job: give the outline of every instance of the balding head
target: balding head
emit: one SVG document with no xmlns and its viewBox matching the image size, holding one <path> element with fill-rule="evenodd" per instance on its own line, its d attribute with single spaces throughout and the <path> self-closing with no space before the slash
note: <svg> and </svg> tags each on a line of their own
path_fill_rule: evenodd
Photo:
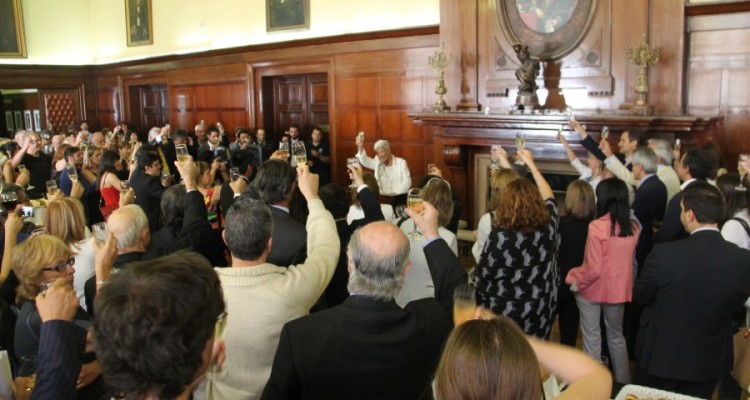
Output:
<svg viewBox="0 0 750 400">
<path fill-rule="evenodd" d="M 112 213 L 107 222 L 107 226 L 109 230 L 118 240 L 118 254 L 122 254 L 139 251 L 144 252 L 150 241 L 149 226 L 147 217 L 141 207 L 135 204 L 131 204 L 119 208 Z"/>
<path fill-rule="evenodd" d="M 379 300 L 390 301 L 400 292 L 408 266 L 408 258 L 410 250 L 410 244 L 403 232 L 395 225 L 381 221 L 371 223 L 358 230 L 352 235 L 348 248 L 348 264 L 350 271 L 348 287 L 349 292 L 372 297 Z"/>
</svg>

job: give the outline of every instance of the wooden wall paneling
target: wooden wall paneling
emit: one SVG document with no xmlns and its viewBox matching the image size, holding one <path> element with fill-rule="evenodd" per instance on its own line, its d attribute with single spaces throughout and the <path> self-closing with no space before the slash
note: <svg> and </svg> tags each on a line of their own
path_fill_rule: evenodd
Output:
<svg viewBox="0 0 750 400">
<path fill-rule="evenodd" d="M 682 102 L 683 71 L 685 64 L 684 43 L 685 21 L 685 9 L 682 1 L 650 1 L 650 22 L 649 43 L 656 45 L 660 48 L 660 62 L 649 70 L 649 103 L 653 105 L 655 115 L 670 115 L 681 114 L 685 111 Z"/>
<path fill-rule="evenodd" d="M 329 96 L 330 92 L 328 79 L 326 74 L 315 74 L 307 77 L 308 112 L 307 119 L 310 133 L 313 128 L 322 125 L 329 125 Z M 307 132 L 305 137 L 309 137 L 309 132 Z"/>
<path fill-rule="evenodd" d="M 122 120 L 122 107 L 121 94 L 118 77 L 114 76 L 98 76 L 95 81 L 96 91 L 96 116 L 94 120 L 96 123 L 89 123 L 93 126 L 96 124 L 97 128 L 108 127 L 111 129 Z"/>
</svg>

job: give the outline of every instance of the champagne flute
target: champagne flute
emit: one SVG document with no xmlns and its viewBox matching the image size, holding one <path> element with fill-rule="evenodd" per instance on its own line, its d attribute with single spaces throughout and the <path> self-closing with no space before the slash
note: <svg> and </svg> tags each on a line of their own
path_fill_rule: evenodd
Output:
<svg viewBox="0 0 750 400">
<path fill-rule="evenodd" d="M 226 312 L 222 312 L 217 318 L 217 320 L 215 324 L 214 341 L 215 342 L 223 341 L 226 332 L 227 322 L 227 318 L 228 314 Z M 221 371 L 217 369 L 216 360 L 212 359 L 211 364 L 211 371 L 213 374 Z"/>
<path fill-rule="evenodd" d="M 347 166 L 350 165 L 355 165 L 359 164 L 359 159 L 355 157 L 349 157 L 351 158 L 347 158 Z M 354 182 L 354 180 L 352 177 L 352 183 L 348 186 L 351 188 L 357 188 L 357 186 Z"/>
<path fill-rule="evenodd" d="M 289 143 L 287 142 L 282 142 L 279 142 L 279 151 L 283 153 L 289 153 Z"/>
<path fill-rule="evenodd" d="M 610 130 L 608 126 L 604 126 L 601 131 L 601 140 L 607 140 L 609 135 L 609 132 Z"/>
<path fill-rule="evenodd" d="M 100 222 L 92 225 L 92 232 L 95 239 L 98 243 L 103 244 L 107 239 L 109 235 L 108 227 L 106 222 Z"/>
<path fill-rule="evenodd" d="M 747 168 L 750 167 L 750 154 L 744 153 L 739 155 L 738 166 L 738 171 L 740 174 L 740 179 L 739 184 L 734 189 L 738 191 L 744 192 L 748 189 L 744 185 L 744 179 L 748 172 Z"/>
<path fill-rule="evenodd" d="M 301 167 L 305 165 L 307 161 L 306 150 L 303 141 L 298 141 L 292 144 L 292 156 L 294 160 L 297 167 Z"/>
<path fill-rule="evenodd" d="M 20 164 L 18 167 L 19 173 L 29 173 L 25 165 L 24 164 Z M 26 188 L 26 190 L 28 190 L 35 189 L 33 188 L 35 187 L 30 184 L 28 184 Z"/>
<path fill-rule="evenodd" d="M 679 151 L 680 151 L 681 147 L 681 141 L 678 137 L 675 141 L 674 146 L 674 150 Z"/>
<path fill-rule="evenodd" d="M 187 161 L 189 155 L 188 151 L 187 146 L 186 144 L 178 144 L 175 146 L 176 154 L 176 155 L 178 163 L 182 164 L 186 161 Z"/>
<path fill-rule="evenodd" d="M 57 184 L 55 180 L 47 180 L 46 183 L 47 192 L 49 196 L 54 196 L 58 190 L 58 188 Z"/>
<path fill-rule="evenodd" d="M 74 164 L 69 164 L 66 166 L 66 170 L 71 181 L 74 182 L 78 181 L 78 177 L 77 170 Z"/>
<path fill-rule="evenodd" d="M 422 196 L 421 189 L 417 188 L 413 188 L 408 191 L 407 196 L 407 207 L 413 211 L 417 213 L 421 213 L 424 209 L 424 205 Z M 424 238 L 421 232 L 418 231 L 416 223 L 412 221 L 414 224 L 413 231 L 407 234 L 407 237 L 411 240 L 423 240 Z"/>
<path fill-rule="evenodd" d="M 20 382 L 20 390 L 28 392 L 32 392 L 34 388 L 38 367 L 38 359 L 34 355 L 29 357 L 22 357 L 17 375 Z"/>
<path fill-rule="evenodd" d="M 236 182 L 239 178 L 240 180 L 239 168 L 235 168 L 237 167 L 233 168 L 230 168 L 229 172 L 230 174 L 230 178 L 231 182 Z"/>
<path fill-rule="evenodd" d="M 18 198 L 16 192 L 8 192 L 0 194 L 0 201 L 7 212 L 9 213 L 13 212 L 16 208 L 18 204 Z"/>
<path fill-rule="evenodd" d="M 526 141 L 525 136 L 525 134 L 520 132 L 516 134 L 516 143 L 517 151 L 520 152 L 524 149 Z M 515 164 L 520 166 L 525 165 L 525 164 L 522 159 L 519 158 L 519 159 L 515 161 Z"/>
</svg>

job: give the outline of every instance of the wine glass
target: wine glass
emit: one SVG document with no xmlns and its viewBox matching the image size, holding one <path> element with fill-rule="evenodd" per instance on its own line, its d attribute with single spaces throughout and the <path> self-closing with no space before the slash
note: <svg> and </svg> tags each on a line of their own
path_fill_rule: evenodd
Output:
<svg viewBox="0 0 750 400">
<path fill-rule="evenodd" d="M 188 151 L 187 146 L 186 144 L 178 144 L 175 146 L 176 154 L 176 155 L 178 163 L 182 164 L 186 161 L 187 161 L 189 155 Z"/>
<path fill-rule="evenodd" d="M 679 151 L 680 151 L 681 147 L 681 141 L 678 137 L 675 141 L 674 146 L 674 150 Z"/>
<path fill-rule="evenodd" d="M 47 192 L 49 196 L 53 196 L 57 193 L 58 188 L 57 184 L 55 180 L 47 180 L 46 183 Z"/>
<path fill-rule="evenodd" d="M 234 168 L 230 168 L 229 172 L 230 174 L 230 178 L 231 182 L 235 182 L 240 178 L 239 169 L 240 168 L 235 167 Z"/>
<path fill-rule="evenodd" d="M 355 165 L 359 164 L 359 159 L 355 157 L 349 157 L 351 158 L 347 158 L 347 166 L 350 165 Z M 354 182 L 354 180 L 352 177 L 352 183 L 348 186 L 351 188 L 357 188 L 357 186 Z"/>
<path fill-rule="evenodd" d="M 608 126 L 604 126 L 601 131 L 601 140 L 607 140 L 609 135 L 610 130 Z"/>
<path fill-rule="evenodd" d="M 128 180 L 121 180 L 120 183 L 121 187 L 121 191 L 124 192 L 130 189 L 130 185 Z"/>
<path fill-rule="evenodd" d="M 750 167 L 750 154 L 744 153 L 739 155 L 738 166 L 738 171 L 740 174 L 740 179 L 739 183 L 735 188 L 735 190 L 743 192 L 747 190 L 743 183 L 746 176 L 748 172 L 748 167 Z"/>
<path fill-rule="evenodd" d="M 16 208 L 18 204 L 18 198 L 16 192 L 8 192 L 0 194 L 0 202 L 7 212 L 9 213 L 13 212 Z"/>
<path fill-rule="evenodd" d="M 307 161 L 306 150 L 303 141 L 298 141 L 292 144 L 292 156 L 295 162 L 295 166 L 300 167 L 304 166 Z"/>
<path fill-rule="evenodd" d="M 499 164 L 499 156 L 497 155 L 497 151 L 501 149 L 501 145 L 492 145 L 491 148 L 491 160 L 490 169 L 494 171 L 500 169 Z"/>
<path fill-rule="evenodd" d="M 109 235 L 108 227 L 106 222 L 100 222 L 92 225 L 92 232 L 95 239 L 99 244 L 106 242 Z"/>
<path fill-rule="evenodd" d="M 407 207 L 416 213 L 420 213 L 424 210 L 424 205 L 422 196 L 421 189 L 417 188 L 411 188 L 407 193 Z M 414 224 L 413 231 L 407 234 L 407 237 L 411 240 L 420 240 L 425 239 L 421 232 L 418 231 L 416 223 L 412 221 Z"/>
<path fill-rule="evenodd" d="M 287 142 L 282 142 L 279 142 L 279 151 L 283 153 L 289 153 L 289 143 Z"/>
<path fill-rule="evenodd" d="M 29 173 L 25 165 L 23 164 L 22 164 L 18 166 L 19 173 Z M 35 187 L 30 184 L 28 184 L 26 188 L 26 190 L 28 190 L 35 189 L 33 188 Z"/>
<path fill-rule="evenodd" d="M 78 178 L 77 170 L 74 164 L 69 164 L 66 166 L 66 170 L 68 174 L 68 176 L 72 182 L 77 182 Z"/>
<path fill-rule="evenodd" d="M 520 132 L 516 134 L 516 144 L 517 150 L 519 153 L 524 149 L 526 141 L 525 136 L 526 135 Z M 525 165 L 525 164 L 522 159 L 519 158 L 519 159 L 515 161 L 515 164 L 520 166 Z"/>
</svg>

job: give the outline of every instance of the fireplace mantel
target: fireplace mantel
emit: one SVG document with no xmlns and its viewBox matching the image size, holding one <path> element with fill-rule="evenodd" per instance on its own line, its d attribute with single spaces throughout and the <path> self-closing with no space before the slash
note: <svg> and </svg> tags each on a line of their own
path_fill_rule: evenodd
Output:
<svg viewBox="0 0 750 400">
<path fill-rule="evenodd" d="M 465 210 L 472 210 L 474 206 L 473 195 L 475 189 L 476 155 L 488 155 L 490 144 L 500 144 L 511 154 L 516 152 L 515 138 L 517 133 L 524 133 L 526 138 L 526 148 L 532 151 L 543 172 L 554 173 L 574 173 L 562 145 L 557 139 L 558 129 L 562 128 L 564 135 L 577 155 L 585 161 L 586 153 L 580 144 L 580 138 L 577 133 L 570 131 L 567 115 L 515 114 L 488 114 L 473 112 L 458 112 L 454 113 L 416 113 L 408 115 L 415 123 L 429 126 L 433 137 L 435 162 L 450 172 L 447 177 L 458 192 Z M 613 151 L 617 151 L 617 143 L 622 132 L 635 129 L 644 131 L 647 139 L 657 137 L 672 140 L 679 138 L 686 147 L 702 144 L 723 135 L 723 117 L 669 116 L 640 116 L 593 114 L 576 114 L 575 118 L 597 139 L 601 128 L 607 125 L 610 129 L 609 141 L 612 145 Z"/>
</svg>

